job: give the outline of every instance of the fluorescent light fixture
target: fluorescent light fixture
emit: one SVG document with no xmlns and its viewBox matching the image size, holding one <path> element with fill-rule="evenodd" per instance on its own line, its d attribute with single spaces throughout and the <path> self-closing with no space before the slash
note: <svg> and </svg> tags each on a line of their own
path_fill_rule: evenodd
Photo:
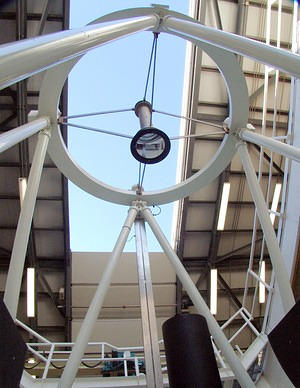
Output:
<svg viewBox="0 0 300 388">
<path fill-rule="evenodd" d="M 217 269 L 211 269 L 210 274 L 210 310 L 213 315 L 215 315 L 217 312 Z"/>
<path fill-rule="evenodd" d="M 224 230 L 225 221 L 228 203 L 230 188 L 230 184 L 229 182 L 225 182 L 223 186 L 223 187 L 220 210 L 219 215 L 217 227 L 217 230 Z"/>
<path fill-rule="evenodd" d="M 27 178 L 23 177 L 19 177 L 21 178 L 18 178 L 19 186 L 19 191 L 20 203 L 21 207 L 22 207 L 26 191 L 27 187 Z"/>
<path fill-rule="evenodd" d="M 34 317 L 35 315 L 35 269 L 33 268 L 27 268 L 27 317 Z"/>
<path fill-rule="evenodd" d="M 275 214 L 273 212 L 276 212 L 277 210 L 278 205 L 281 191 L 282 184 L 281 183 L 277 183 L 275 186 L 275 188 L 272 202 L 271 209 L 272 212 L 271 212 L 270 217 L 272 225 L 274 224 L 275 218 Z"/>
<path fill-rule="evenodd" d="M 259 282 L 259 303 L 265 303 L 265 285 L 263 283 Z M 261 263 L 260 272 L 260 279 L 264 281 L 265 283 L 265 262 L 264 259 Z"/>
</svg>

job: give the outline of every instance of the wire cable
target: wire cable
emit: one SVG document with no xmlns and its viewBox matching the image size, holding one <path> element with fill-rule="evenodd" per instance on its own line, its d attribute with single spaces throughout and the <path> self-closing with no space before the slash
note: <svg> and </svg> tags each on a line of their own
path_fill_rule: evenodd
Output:
<svg viewBox="0 0 300 388">
<path fill-rule="evenodd" d="M 38 366 L 41 362 L 42 361 L 39 361 L 32 366 L 28 367 L 25 365 L 24 364 L 24 368 L 25 370 L 29 370 L 33 369 Z"/>
<path fill-rule="evenodd" d="M 218 132 L 214 132 L 202 134 L 198 134 L 186 135 L 170 137 L 169 139 L 172 140 L 177 140 L 189 138 L 199 138 L 212 136 L 219 135 L 224 135 L 225 133 L 220 131 Z"/>
<path fill-rule="evenodd" d="M 161 207 L 157 205 L 153 205 L 152 207 L 154 208 L 157 207 L 158 209 L 158 213 L 154 213 L 156 214 L 153 213 L 153 214 L 154 217 L 160 215 L 162 211 Z"/>
<path fill-rule="evenodd" d="M 218 128 L 224 129 L 223 125 L 216 124 L 209 122 L 192 118 L 186 117 L 187 116 L 178 115 L 166 112 L 153 109 L 153 112 L 169 116 L 173 117 L 178 118 L 184 119 L 192 122 L 199 123 L 207 125 Z"/>
<path fill-rule="evenodd" d="M 65 365 L 61 366 L 56 365 L 52 362 L 49 363 L 56 369 L 59 369 L 60 370 L 65 368 Z"/>
<path fill-rule="evenodd" d="M 62 125 L 88 130 L 90 131 L 102 133 L 115 136 L 131 139 L 134 137 L 129 135 L 128 135 L 117 132 L 101 129 L 87 126 L 75 124 L 73 123 L 59 123 Z"/>
<path fill-rule="evenodd" d="M 81 361 L 81 364 L 86 367 L 92 369 L 97 367 L 102 363 L 104 362 L 102 360 L 93 365 L 90 365 L 83 361 Z"/>
<path fill-rule="evenodd" d="M 152 121 L 153 107 L 154 99 L 155 81 L 156 71 L 157 53 L 157 49 L 158 33 L 154 33 L 154 39 L 155 45 L 154 49 L 153 68 L 152 86 L 151 103 L 151 107 L 152 107 L 150 115 L 150 126 L 152 126 Z"/>
<path fill-rule="evenodd" d="M 145 163 L 144 165 L 141 179 L 140 187 L 142 187 L 143 182 L 145 173 L 146 165 Z"/>
<path fill-rule="evenodd" d="M 150 58 L 149 63 L 147 75 L 145 88 L 143 100 L 145 101 L 146 100 L 147 92 L 150 76 L 150 75 L 152 64 L 153 55 L 154 51 L 156 38 L 155 33 L 154 34 L 152 46 Z"/>
<path fill-rule="evenodd" d="M 128 108 L 126 109 L 119 109 L 107 111 L 93 112 L 75 115 L 65 116 L 60 116 L 58 120 L 59 123 L 61 123 L 65 120 L 76 118 L 86 117 L 100 115 L 116 113 L 128 112 L 129 111 L 134 111 L 134 108 Z"/>
<path fill-rule="evenodd" d="M 140 161 L 139 166 L 138 181 L 138 186 L 140 187 L 141 172 L 141 163 Z"/>
<path fill-rule="evenodd" d="M 126 242 L 126 244 L 132 241 L 132 239 L 136 237 L 136 236 L 134 233 Z"/>
</svg>

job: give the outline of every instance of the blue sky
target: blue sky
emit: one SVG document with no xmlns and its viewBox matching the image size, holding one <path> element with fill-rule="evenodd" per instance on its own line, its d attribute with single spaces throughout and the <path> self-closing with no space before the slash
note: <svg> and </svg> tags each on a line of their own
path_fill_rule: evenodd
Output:
<svg viewBox="0 0 300 388">
<path fill-rule="evenodd" d="M 87 54 L 72 71 L 69 78 L 69 115 L 99 111 L 132 108 L 143 96 L 153 37 L 151 32 L 143 32 L 103 46 Z M 69 127 L 69 150 L 77 162 L 87 171 L 96 178 L 114 186 L 129 190 L 138 180 L 138 162 L 130 155 L 130 140 Z M 70 183 L 69 185 L 70 203 L 71 251 L 111 251 L 113 247 L 128 209 L 124 206 L 112 204 L 93 197 Z M 185 41 L 165 34 L 160 34 L 158 41 L 156 80 L 155 84 L 154 109 L 179 114 L 181 113 L 182 90 L 185 53 Z M 150 1 L 90 0 L 84 3 L 80 0 L 71 0 L 71 28 L 83 26 L 98 17 L 117 10 L 136 7 L 150 6 Z M 140 129 L 138 120 L 133 111 L 71 120 L 75 123 L 133 135 Z M 144 185 L 145 190 L 164 188 L 175 183 L 178 141 L 173 141 L 170 154 L 164 161 L 156 165 L 148 165 L 145 172 Z M 179 134 L 179 120 L 154 113 L 153 124 L 171 136 Z M 161 213 L 157 219 L 166 235 L 170 237 L 173 205 L 161 206 Z M 189 0 L 164 1 L 171 9 L 188 14 Z M 148 244 L 150 250 L 157 252 L 160 248 L 154 237 L 148 232 Z M 135 251 L 134 233 L 132 230 L 124 251 Z"/>
</svg>

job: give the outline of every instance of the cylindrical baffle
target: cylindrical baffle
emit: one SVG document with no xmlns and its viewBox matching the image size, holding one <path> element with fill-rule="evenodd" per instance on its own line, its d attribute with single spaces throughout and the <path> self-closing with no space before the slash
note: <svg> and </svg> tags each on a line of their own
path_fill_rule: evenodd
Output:
<svg viewBox="0 0 300 388">
<path fill-rule="evenodd" d="M 166 356 L 170 388 L 221 388 L 222 386 L 207 324 L 203 316 L 196 314 L 178 314 L 164 322 L 162 327 Z"/>
<path fill-rule="evenodd" d="M 147 101 L 146 101 L 142 100 L 144 101 L 139 101 L 135 106 L 135 113 L 138 118 L 139 118 L 140 123 L 140 127 L 141 129 L 152 126 L 151 125 L 151 119 L 152 105 Z"/>
</svg>

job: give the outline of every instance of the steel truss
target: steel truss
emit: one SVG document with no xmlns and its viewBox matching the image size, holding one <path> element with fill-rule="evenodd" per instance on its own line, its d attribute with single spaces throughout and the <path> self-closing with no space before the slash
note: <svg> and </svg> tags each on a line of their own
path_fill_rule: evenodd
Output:
<svg viewBox="0 0 300 388">
<path fill-rule="evenodd" d="M 109 261 L 87 313 L 59 383 L 59 387 L 71 387 L 75 377 L 93 328 L 131 228 L 138 215 L 148 223 L 198 312 L 206 318 L 217 353 L 221 352 L 235 377 L 243 387 L 251 387 L 255 386 L 247 372 L 247 370 L 267 342 L 265 331 L 259 332 L 251 322 L 252 316 L 243 305 L 221 328 L 210 311 L 203 298 L 178 257 L 174 252 L 148 207 L 154 203 L 160 204 L 174 201 L 192 193 L 210 182 L 222 172 L 237 150 L 240 156 L 257 210 L 270 256 L 284 311 L 288 312 L 295 303 L 291 288 L 288 274 L 270 218 L 268 209 L 247 150 L 246 141 L 265 147 L 298 162 L 300 153 L 298 148 L 280 142 L 257 134 L 247 127 L 248 97 L 243 76 L 233 53 L 247 56 L 298 77 L 300 76 L 300 56 L 255 41 L 204 26 L 185 16 L 158 7 L 154 8 L 119 12 L 95 21 L 92 25 L 78 30 L 61 32 L 0 47 L 0 87 L 4 88 L 48 68 L 42 87 L 39 106 L 39 117 L 25 126 L 21 126 L 0 136 L 0 148 L 6 149 L 39 131 L 39 138 L 29 176 L 29 180 L 25 198 L 21 211 L 10 264 L 4 299 L 11 314 L 15 320 L 17 309 L 25 257 L 34 208 L 46 151 L 47 149 L 64 175 L 89 193 L 106 200 L 129 206 L 129 211 Z M 75 165 L 63 144 L 57 123 L 57 103 L 64 81 L 72 67 L 85 52 L 120 37 L 144 30 L 174 34 L 195 43 L 206 50 L 218 64 L 226 80 L 231 101 L 230 116 L 226 123 L 228 131 L 217 154 L 204 170 L 179 185 L 153 193 L 143 193 L 129 192 L 109 186 L 93 179 Z M 258 338 L 239 359 L 230 343 L 233 338 L 227 340 L 223 330 L 238 315 L 245 321 L 240 330 L 248 326 Z M 103 26 L 101 23 L 108 20 L 116 23 Z"/>
</svg>

